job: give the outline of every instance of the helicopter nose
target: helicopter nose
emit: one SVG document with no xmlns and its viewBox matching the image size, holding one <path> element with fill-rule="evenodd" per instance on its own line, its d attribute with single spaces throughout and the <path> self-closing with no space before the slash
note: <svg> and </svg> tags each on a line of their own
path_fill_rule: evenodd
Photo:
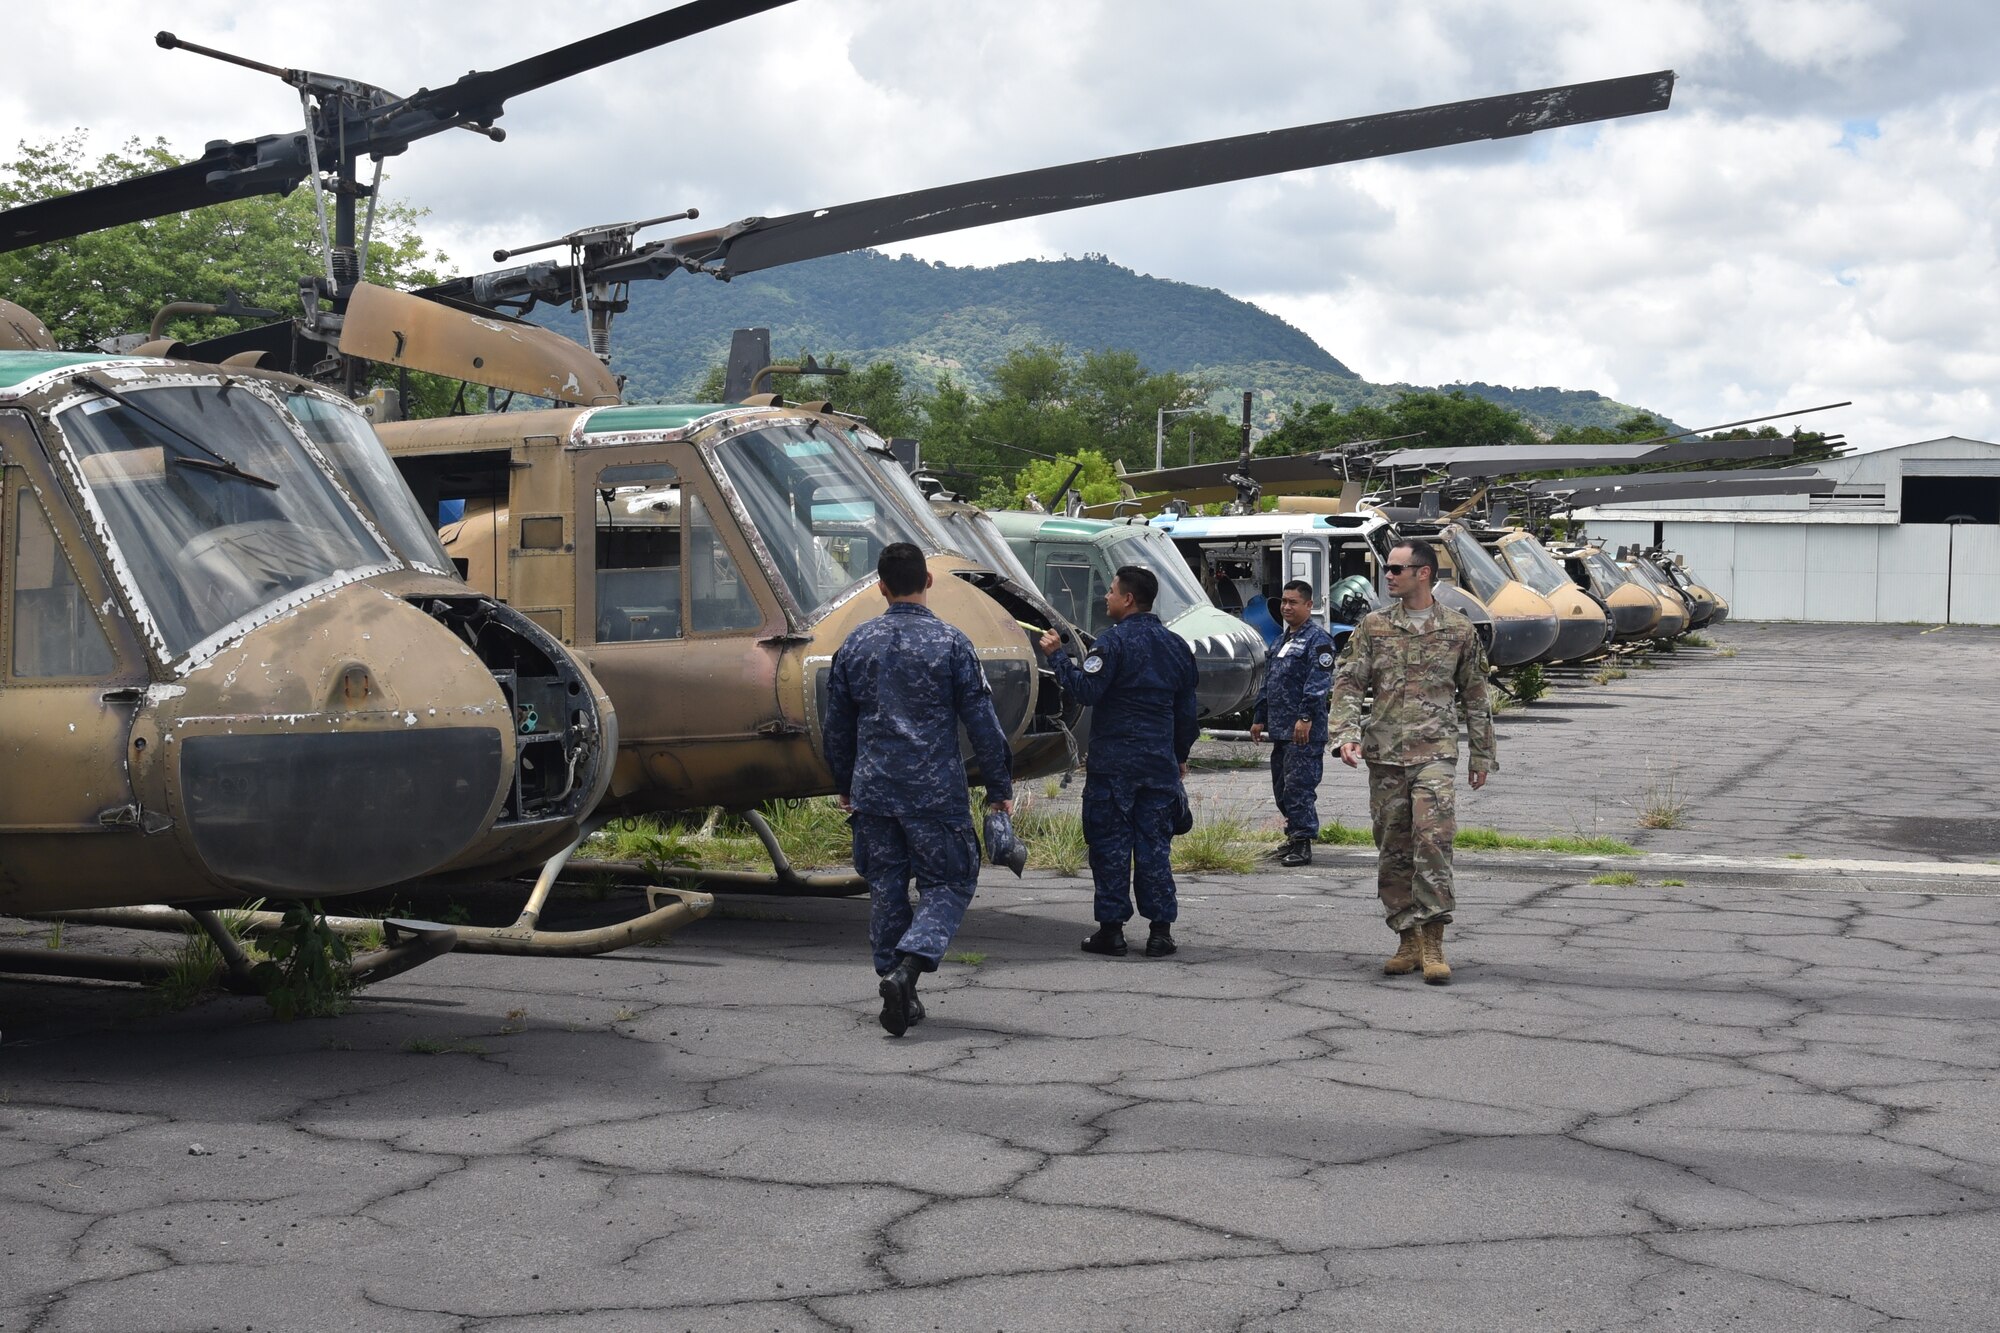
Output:
<svg viewBox="0 0 2000 1333">
<path fill-rule="evenodd" d="M 1556 641 L 1559 632 L 1556 615 L 1551 614 L 1544 616 L 1495 616 L 1490 660 L 1493 665 L 1503 667 L 1518 665 L 1532 661 L 1543 654 Z"/>
<path fill-rule="evenodd" d="M 1203 719 L 1234 713 L 1249 705 L 1261 687 L 1268 662 L 1261 636 L 1248 629 L 1238 633 L 1218 632 L 1205 634 L 1190 641 L 1198 672 L 1197 696 L 1198 716 Z"/>
<path fill-rule="evenodd" d="M 1607 638 L 1607 622 L 1602 614 L 1566 617 L 1561 621 L 1555 644 L 1541 659 L 1550 662 L 1572 661 L 1587 656 L 1602 647 Z"/>
<path fill-rule="evenodd" d="M 453 859 L 490 828 L 511 788 L 517 722 L 496 678 L 440 624 L 408 604 L 360 584 L 308 604 L 252 632 L 171 687 L 154 691 L 169 804 L 202 866 L 216 878 L 243 887 L 303 896 L 340 894 L 413 879 Z"/>
<path fill-rule="evenodd" d="M 1618 638 L 1640 635 L 1657 620 L 1656 609 L 1637 602 L 1620 600 L 1612 603 L 1611 611 Z"/>
</svg>

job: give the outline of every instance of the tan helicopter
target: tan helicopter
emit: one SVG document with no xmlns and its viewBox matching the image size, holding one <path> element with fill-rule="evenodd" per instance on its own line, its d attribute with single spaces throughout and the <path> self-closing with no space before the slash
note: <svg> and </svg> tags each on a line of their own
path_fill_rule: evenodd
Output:
<svg viewBox="0 0 2000 1333">
<path fill-rule="evenodd" d="M 618 728 L 606 694 L 554 636 L 460 580 L 359 410 L 318 385 L 249 367 L 59 352 L 27 311 L 0 301 L 0 556 L 6 570 L 0 606 L 0 729 L 7 760 L 0 774 L 0 912 L 27 913 L 147 904 L 215 904 L 266 895 L 324 898 L 457 872 L 504 873 L 541 864 L 572 843 L 609 784 Z M 563 942 L 515 931 L 402 930 L 402 942 L 355 965 L 358 977 L 379 977 L 454 946 L 530 949 Z M 19 949 L 0 956 L 0 969 L 139 979 L 147 970 L 132 960 Z M 664 906 L 641 930 L 665 931 L 707 910 L 699 895 Z M 234 983 L 245 984 L 240 955 L 226 948 Z"/>
</svg>

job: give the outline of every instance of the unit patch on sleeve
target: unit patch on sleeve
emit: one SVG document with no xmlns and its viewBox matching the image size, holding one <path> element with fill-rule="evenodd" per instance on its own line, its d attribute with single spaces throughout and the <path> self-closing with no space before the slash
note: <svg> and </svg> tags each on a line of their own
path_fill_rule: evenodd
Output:
<svg viewBox="0 0 2000 1333">
<path fill-rule="evenodd" d="M 1095 674 L 1103 670 L 1103 659 L 1095 653 L 1085 658 L 1081 668 L 1086 674 Z"/>
<path fill-rule="evenodd" d="M 1334 661 L 1334 652 L 1329 648 L 1323 648 L 1318 652 L 1317 665 L 1322 668 L 1330 668 Z"/>
</svg>

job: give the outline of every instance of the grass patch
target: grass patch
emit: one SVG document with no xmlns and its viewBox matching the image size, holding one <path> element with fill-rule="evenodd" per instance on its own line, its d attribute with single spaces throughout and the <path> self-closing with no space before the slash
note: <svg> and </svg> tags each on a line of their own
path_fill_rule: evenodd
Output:
<svg viewBox="0 0 2000 1333">
<path fill-rule="evenodd" d="M 1690 631 L 1680 636 L 1678 642 L 1684 646 L 1699 648 L 1714 648 L 1714 641 L 1700 631 Z"/>
<path fill-rule="evenodd" d="M 1373 837 L 1370 829 L 1349 827 L 1336 820 L 1322 825 L 1315 839 L 1318 844 L 1334 846 L 1373 846 Z"/>
<path fill-rule="evenodd" d="M 1721 648 L 1717 652 L 1717 656 L 1724 658 L 1733 658 L 1738 656 L 1739 649 L 1733 646 Z"/>
<path fill-rule="evenodd" d="M 655 870 L 671 867 L 765 867 L 769 861 L 760 841 L 741 817 L 711 813 L 705 816 L 684 814 L 641 817 L 616 821 L 592 837 L 580 852 L 585 859 L 638 861 Z M 851 864 L 852 839 L 846 816 L 831 796 L 805 800 L 768 802 L 759 808 L 789 860 L 799 868 L 812 869 Z"/>
<path fill-rule="evenodd" d="M 170 961 L 168 974 L 155 984 L 156 993 L 162 1005 L 171 1010 L 187 1009 L 216 990 L 225 963 L 215 943 L 199 926 L 191 925 L 185 933 L 182 943 Z M 219 920 L 253 965 L 263 960 L 265 955 L 248 937 L 249 913 L 262 907 L 261 899 L 242 910 L 217 912 Z"/>
<path fill-rule="evenodd" d="M 1256 769 L 1268 767 L 1268 759 L 1260 756 L 1198 756 L 1190 758 L 1187 765 L 1190 772 L 1208 772 Z"/>
<path fill-rule="evenodd" d="M 1490 714 L 1497 715 L 1516 710 L 1522 706 L 1520 701 L 1503 689 L 1491 688 L 1488 694 L 1488 706 Z"/>
<path fill-rule="evenodd" d="M 51 950 L 61 950 L 64 946 L 64 932 L 65 922 L 58 921 L 53 923 L 44 941 L 44 947 Z"/>
<path fill-rule="evenodd" d="M 1602 874 L 1592 877 L 1588 882 L 1592 885 L 1617 886 L 1632 886 L 1638 883 L 1637 877 L 1633 872 L 1617 871 Z"/>
<path fill-rule="evenodd" d="M 945 954 L 944 961 L 970 966 L 980 966 L 986 959 L 988 955 L 982 952 L 959 951 Z"/>
<path fill-rule="evenodd" d="M 1172 844 L 1171 865 L 1175 871 L 1194 872 L 1245 873 L 1254 867 L 1254 855 L 1240 845 L 1245 829 L 1235 820 L 1220 820 L 1207 823 L 1199 823 L 1187 834 L 1175 839 Z"/>
<path fill-rule="evenodd" d="M 1682 887 L 1686 886 L 1686 880 L 1679 878 L 1666 878 L 1661 881 L 1661 887 Z"/>
<path fill-rule="evenodd" d="M 1807 854 L 1800 852 L 1790 852 L 1785 854 L 1784 859 L 1795 860 L 1803 860 L 1808 859 Z"/>
<path fill-rule="evenodd" d="M 1682 827 L 1686 822 L 1689 800 L 1679 788 L 1675 776 L 1670 773 L 1664 777 L 1650 780 L 1642 793 L 1639 820 L 1640 827 L 1650 829 L 1671 829 Z"/>
<path fill-rule="evenodd" d="M 1542 697 L 1548 692 L 1549 686 L 1545 672 L 1539 664 L 1531 663 L 1515 669 L 1510 680 L 1510 691 L 1521 704 L 1526 705 Z"/>
<path fill-rule="evenodd" d="M 1017 811 L 1014 822 L 1017 833 L 1027 844 L 1030 866 L 1055 871 L 1066 876 L 1077 876 L 1087 864 L 1087 847 L 1079 814 L 1061 812 Z"/>
<path fill-rule="evenodd" d="M 1459 828 L 1454 839 L 1455 848 L 1469 850 L 1551 851 L 1568 854 L 1587 855 L 1638 856 L 1640 851 L 1626 842 L 1604 836 L 1562 835 L 1535 837 L 1505 833 L 1497 829 L 1482 827 Z"/>
<path fill-rule="evenodd" d="M 464 1054 L 482 1056 L 487 1053 L 485 1048 L 475 1043 L 467 1042 L 453 1042 L 446 1039 L 414 1037 L 405 1040 L 400 1048 L 404 1053 L 433 1055 L 442 1054 Z"/>
<path fill-rule="evenodd" d="M 1628 672 L 1621 666 L 1606 663 L 1595 672 L 1591 678 L 1596 684 L 1603 685 L 1626 678 Z"/>
</svg>

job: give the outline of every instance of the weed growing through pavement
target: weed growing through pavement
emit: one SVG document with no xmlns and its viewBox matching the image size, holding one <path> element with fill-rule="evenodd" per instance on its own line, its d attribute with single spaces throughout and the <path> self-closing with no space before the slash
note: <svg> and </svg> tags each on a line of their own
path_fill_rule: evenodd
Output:
<svg viewBox="0 0 2000 1333">
<path fill-rule="evenodd" d="M 1661 887 L 1684 887 L 1686 884 L 1686 880 L 1679 878 L 1666 878 L 1661 881 Z"/>
<path fill-rule="evenodd" d="M 988 955 L 982 952 L 960 951 L 944 954 L 944 961 L 956 963 L 968 966 L 980 966 L 986 959 Z"/>
<path fill-rule="evenodd" d="M 1691 631 L 1681 635 L 1678 641 L 1683 646 L 1699 648 L 1712 648 L 1714 644 L 1713 640 L 1698 631 Z"/>
<path fill-rule="evenodd" d="M 482 1056 L 487 1053 L 485 1048 L 475 1043 L 467 1042 L 453 1042 L 446 1039 L 414 1037 L 405 1040 L 400 1047 L 404 1053 L 433 1055 L 440 1054 L 462 1054 Z"/>
<path fill-rule="evenodd" d="M 53 923 L 47 936 L 44 941 L 44 946 L 51 950 L 61 950 L 63 946 L 64 929 L 65 923 L 61 921 Z"/>
<path fill-rule="evenodd" d="M 1733 658 L 1738 656 L 1739 651 L 1738 647 L 1730 646 L 1718 649 L 1717 656 L 1724 658 Z"/>
<path fill-rule="evenodd" d="M 1632 886 L 1638 883 L 1637 877 L 1634 873 L 1625 871 L 1618 871 L 1601 874 L 1593 877 L 1588 881 L 1591 885 L 1618 886 Z"/>
<path fill-rule="evenodd" d="M 1246 830 L 1235 820 L 1219 820 L 1206 823 L 1199 823 L 1188 833 L 1173 840 L 1171 862 L 1173 870 L 1187 872 L 1247 873 L 1254 867 L 1254 855 L 1240 844 Z"/>
<path fill-rule="evenodd" d="M 1510 683 L 1511 694 L 1524 706 L 1542 697 L 1548 692 L 1549 686 L 1545 672 L 1540 665 L 1531 663 L 1518 668 L 1513 672 Z"/>
<path fill-rule="evenodd" d="M 1785 859 L 1796 860 L 1803 860 L 1808 859 L 1807 855 L 1802 852 L 1790 852 L 1785 854 Z"/>
<path fill-rule="evenodd" d="M 1626 678 L 1628 673 L 1622 666 L 1618 666 L 1607 663 L 1599 668 L 1590 678 L 1597 684 L 1603 685 Z"/>
<path fill-rule="evenodd" d="M 215 990 L 224 966 L 220 951 L 206 932 L 196 925 L 190 925 L 179 948 L 169 962 L 168 972 L 154 985 L 161 1004 L 171 1010 L 185 1010 Z M 253 965 L 265 958 L 262 950 L 248 940 L 250 912 L 261 908 L 264 901 L 260 899 L 243 909 L 218 912 L 217 917 Z"/>
<path fill-rule="evenodd" d="M 1373 846 L 1373 836 L 1369 829 L 1348 827 L 1338 819 L 1322 824 L 1315 841 L 1323 845 L 1340 846 Z"/>
<path fill-rule="evenodd" d="M 1463 850 L 1497 850 L 1550 851 L 1568 854 L 1634 856 L 1641 854 L 1637 848 L 1619 840 L 1604 836 L 1558 835 L 1535 837 L 1505 833 L 1497 829 L 1480 827 L 1467 827 L 1457 830 L 1454 841 L 1455 848 Z"/>
<path fill-rule="evenodd" d="M 1079 814 L 1067 812 L 1018 811 L 1014 821 L 1017 834 L 1027 845 L 1030 866 L 1052 870 L 1066 876 L 1077 876 L 1088 862 L 1088 851 Z"/>
<path fill-rule="evenodd" d="M 1670 771 L 1664 776 L 1651 775 L 1641 794 L 1639 821 L 1641 827 L 1651 829 L 1673 829 L 1683 826 L 1686 822 L 1689 800 L 1679 787 L 1676 775 Z"/>
</svg>

